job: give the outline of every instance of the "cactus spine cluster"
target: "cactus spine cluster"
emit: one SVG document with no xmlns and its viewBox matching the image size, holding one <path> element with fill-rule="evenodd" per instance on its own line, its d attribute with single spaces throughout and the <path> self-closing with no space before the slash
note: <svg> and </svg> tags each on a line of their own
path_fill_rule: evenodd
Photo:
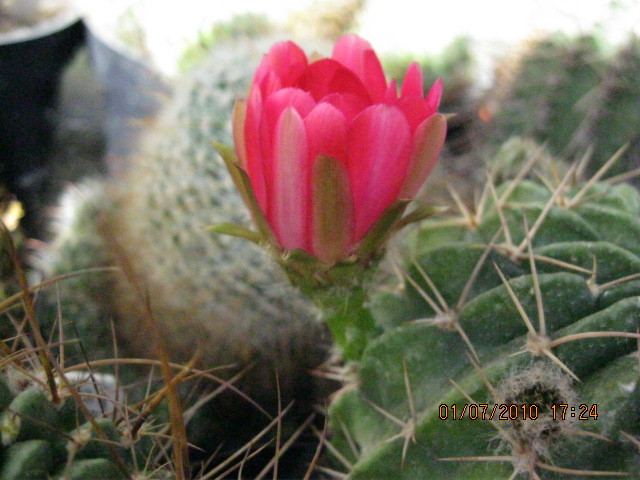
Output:
<svg viewBox="0 0 640 480">
<path fill-rule="evenodd" d="M 496 186 L 490 178 L 475 212 L 461 205 L 462 217 L 427 222 L 417 231 L 412 248 L 400 266 L 404 278 L 400 290 L 376 293 L 369 305 L 381 334 L 369 342 L 351 374 L 352 380 L 329 409 L 335 437 L 331 440 L 349 479 L 415 479 L 419 478 L 484 479 L 571 479 L 600 472 L 602 478 L 640 475 L 640 361 L 638 354 L 640 319 L 640 195 L 630 185 L 599 182 L 597 176 L 580 182 L 575 167 L 544 165 L 539 151 L 511 178 Z M 512 141 L 502 156 L 519 155 L 530 145 Z M 534 165 L 543 180 L 530 173 Z"/>
</svg>

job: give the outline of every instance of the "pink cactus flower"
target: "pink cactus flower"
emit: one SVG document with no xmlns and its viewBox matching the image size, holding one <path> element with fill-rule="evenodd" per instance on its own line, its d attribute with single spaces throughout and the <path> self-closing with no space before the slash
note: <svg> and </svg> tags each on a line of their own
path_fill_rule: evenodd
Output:
<svg viewBox="0 0 640 480">
<path fill-rule="evenodd" d="M 399 199 L 412 199 L 429 174 L 443 145 L 446 134 L 446 118 L 437 112 L 442 93 L 442 83 L 439 79 L 424 96 L 421 70 L 416 62 L 408 66 L 399 96 L 395 81 L 387 82 L 380 61 L 369 43 L 356 35 L 346 35 L 336 43 L 331 58 L 310 61 L 300 47 L 290 41 L 274 45 L 257 68 L 247 100 L 236 103 L 233 123 L 234 141 L 240 165 L 248 174 L 256 199 L 283 250 L 302 249 L 324 262 L 333 263 L 349 256 L 386 209 Z"/>
</svg>

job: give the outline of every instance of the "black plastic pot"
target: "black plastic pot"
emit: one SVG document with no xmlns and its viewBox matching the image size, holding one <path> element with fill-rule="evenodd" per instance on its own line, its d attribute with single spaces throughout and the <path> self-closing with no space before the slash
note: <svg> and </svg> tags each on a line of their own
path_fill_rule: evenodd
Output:
<svg viewBox="0 0 640 480">
<path fill-rule="evenodd" d="M 106 154 L 107 168 L 111 174 L 116 174 L 127 166 L 127 158 L 135 154 L 140 131 L 144 128 L 145 120 L 152 118 L 157 112 L 164 98 L 168 96 L 171 89 L 163 76 L 142 58 L 138 58 L 107 35 L 104 35 L 90 18 L 87 22 L 87 41 L 91 55 L 94 72 L 101 84 L 104 92 L 105 108 L 104 116 L 105 120 L 104 131 L 106 139 Z"/>
<path fill-rule="evenodd" d="M 0 182 L 7 186 L 25 206 L 26 213 L 25 222 L 28 226 L 31 217 L 38 211 L 38 189 L 46 174 L 52 139 L 53 128 L 51 112 L 55 107 L 60 77 L 64 67 L 84 40 L 84 27 L 78 16 L 58 23 L 53 22 L 49 29 L 36 28 L 33 35 L 23 35 L 19 38 L 9 35 L 0 35 Z"/>
</svg>

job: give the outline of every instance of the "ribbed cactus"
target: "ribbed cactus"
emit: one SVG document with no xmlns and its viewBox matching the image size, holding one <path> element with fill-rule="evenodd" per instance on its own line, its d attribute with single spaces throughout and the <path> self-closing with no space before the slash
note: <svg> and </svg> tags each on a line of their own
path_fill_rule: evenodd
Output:
<svg viewBox="0 0 640 480">
<path fill-rule="evenodd" d="M 167 478 L 168 471 L 164 468 L 155 469 L 153 462 L 147 460 L 150 454 L 147 442 L 138 437 L 132 442 L 130 425 L 123 416 L 124 410 L 105 395 L 104 385 L 110 378 L 97 374 L 92 381 L 86 372 L 80 382 L 72 383 L 70 388 L 65 387 L 63 382 L 59 382 L 57 392 L 58 400 L 54 402 L 46 384 L 37 378 L 37 373 L 33 372 L 31 378 L 21 369 L 16 369 L 13 364 L 4 367 L 0 379 L 0 477 L 4 480 L 38 480 L 45 479 L 74 480 L 118 480 L 129 478 L 135 474 L 138 478 L 148 480 Z M 102 395 L 102 400 L 87 400 L 89 395 Z M 78 401 L 82 401 L 87 409 L 80 408 Z M 151 471 L 145 474 L 144 469 L 150 467 Z M 140 469 L 136 466 L 136 457 L 139 461 Z"/>
<path fill-rule="evenodd" d="M 462 216 L 427 222 L 416 232 L 412 248 L 400 266 L 404 280 L 398 290 L 377 293 L 368 305 L 382 334 L 369 342 L 361 358 L 346 374 L 351 380 L 330 408 L 334 451 L 349 479 L 563 479 L 581 478 L 587 472 L 602 471 L 601 478 L 640 475 L 640 364 L 637 333 L 640 328 L 640 194 L 629 185 L 577 180 L 576 169 L 560 164 L 545 165 L 539 152 L 499 186 L 490 179 L 474 212 L 461 206 Z M 531 146 L 513 141 L 508 148 L 517 158 Z M 532 166 L 542 178 L 532 174 Z"/>
<path fill-rule="evenodd" d="M 557 35 L 531 43 L 516 61 L 506 62 L 496 85 L 488 95 L 484 113 L 490 112 L 489 137 L 499 142 L 510 135 L 527 135 L 541 142 L 547 142 L 552 152 L 569 158 L 582 155 L 588 148 L 593 148 L 593 158 L 589 168 L 592 174 L 625 143 L 630 144 L 627 155 L 608 171 L 608 175 L 620 174 L 638 166 L 640 121 L 636 115 L 640 94 L 635 75 L 640 65 L 640 41 L 633 37 L 625 44 L 615 49 L 604 47 L 593 34 L 574 38 Z"/>
<path fill-rule="evenodd" d="M 633 37 L 617 51 L 615 56 L 609 61 L 603 78 L 595 90 L 591 92 L 580 107 L 585 116 L 585 120 L 578 131 L 574 145 L 574 150 L 579 151 L 589 146 L 593 147 L 594 165 L 599 165 L 616 152 L 621 145 L 628 144 L 628 149 L 622 160 L 611 168 L 610 175 L 623 174 L 632 169 L 640 167 L 640 120 L 637 114 L 637 108 L 640 101 L 640 87 L 637 81 L 637 73 L 640 68 L 640 39 Z"/>
<path fill-rule="evenodd" d="M 307 415 L 325 383 L 308 374 L 326 360 L 331 340 L 313 310 L 287 283 L 269 257 L 256 246 L 205 230 L 208 226 L 227 222 L 246 223 L 246 210 L 214 148 L 214 142 L 230 142 L 229 116 L 235 99 L 244 95 L 255 65 L 269 45 L 247 41 L 215 50 L 204 66 L 190 72 L 191 78 L 176 86 L 175 96 L 157 121 L 148 127 L 140 141 L 140 152 L 123 175 L 91 193 L 70 195 L 73 216 L 64 220 L 47 258 L 50 275 L 115 264 L 121 273 L 98 272 L 59 283 L 62 317 L 76 324 L 86 351 L 108 357 L 114 355 L 110 331 L 113 318 L 120 357 L 154 357 L 158 354 L 150 324 L 157 323 L 166 350 L 173 361 L 186 363 L 197 357 L 197 366 L 213 370 L 216 377 L 234 378 L 234 385 L 265 410 L 260 410 L 228 388 L 211 407 L 205 407 L 190 424 L 190 442 L 210 452 L 222 446 L 222 453 L 231 452 L 271 421 L 277 410 L 295 402 L 284 422 L 300 414 Z M 47 302 L 55 306 L 59 299 L 54 291 Z M 201 389 L 205 393 L 220 386 L 216 384 Z M 243 428 L 230 427 L 232 419 Z"/>
<path fill-rule="evenodd" d="M 486 106 L 493 116 L 491 126 L 495 131 L 494 138 L 503 139 L 511 135 L 527 135 L 541 142 L 548 142 L 553 152 L 562 153 L 569 146 L 585 116 L 578 106 L 588 100 L 588 96 L 602 79 L 603 57 L 597 42 L 592 36 L 584 36 L 573 40 L 557 35 L 553 37 L 531 42 L 516 61 L 510 60 L 503 67 L 496 86 L 490 93 Z"/>
</svg>

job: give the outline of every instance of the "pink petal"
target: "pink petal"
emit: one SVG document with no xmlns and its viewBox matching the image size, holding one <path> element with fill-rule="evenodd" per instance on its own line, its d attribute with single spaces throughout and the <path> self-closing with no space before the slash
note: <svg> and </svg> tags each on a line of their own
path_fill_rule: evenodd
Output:
<svg viewBox="0 0 640 480">
<path fill-rule="evenodd" d="M 308 93 L 296 88 L 286 88 L 275 93 L 265 100 L 263 103 L 262 115 L 259 128 L 259 141 L 260 155 L 265 184 L 264 186 L 266 198 L 270 199 L 273 198 L 275 186 L 272 180 L 274 178 L 275 140 L 275 134 L 277 125 L 283 113 L 287 108 L 291 107 L 296 110 L 301 117 L 305 117 L 313 108 L 316 104 L 312 97 Z M 271 200 L 267 203 L 271 204 Z"/>
<path fill-rule="evenodd" d="M 383 100 L 387 89 L 387 84 L 381 64 L 370 43 L 356 35 L 344 35 L 335 45 L 333 51 L 332 58 L 338 61 L 356 74 L 367 88 L 374 103 L 378 103 Z"/>
<path fill-rule="evenodd" d="M 265 158 L 260 144 L 261 132 L 260 126 L 262 118 L 263 103 L 260 89 L 254 85 L 251 90 L 247 100 L 246 111 L 246 116 L 244 126 L 244 140 L 246 156 L 246 161 L 244 167 L 250 179 L 259 204 L 266 215 L 267 209 L 266 186 L 263 165 Z"/>
<path fill-rule="evenodd" d="M 282 113 L 287 107 L 293 107 L 300 115 L 303 119 L 316 105 L 316 103 L 310 94 L 298 88 L 286 88 L 278 91 L 264 100 L 264 121 L 270 128 L 270 130 L 274 128 Z"/>
<path fill-rule="evenodd" d="M 366 50 L 372 50 L 372 46 L 369 42 L 354 34 L 349 34 L 341 37 L 336 43 L 333 50 L 332 58 L 336 60 L 357 74 L 363 70 L 363 55 Z"/>
<path fill-rule="evenodd" d="M 434 83 L 427 95 L 426 98 L 427 103 L 434 113 L 436 112 L 439 106 L 442 97 L 443 89 L 443 82 L 441 78 L 438 78 Z"/>
<path fill-rule="evenodd" d="M 290 41 L 276 43 L 263 58 L 256 71 L 254 79 L 254 83 L 261 83 L 264 77 L 270 72 L 274 73 L 279 79 L 282 87 L 286 87 L 293 86 L 299 77 L 305 70 L 308 62 L 304 51 L 297 45 Z"/>
<path fill-rule="evenodd" d="M 385 93 L 385 98 L 384 102 L 387 103 L 393 104 L 394 101 L 398 98 L 397 93 L 397 87 L 396 82 L 393 78 L 389 84 L 386 92 Z"/>
<path fill-rule="evenodd" d="M 301 248 L 309 251 L 308 232 L 309 219 L 310 177 L 307 148 L 307 138 L 303 121 L 299 113 L 292 107 L 287 107 L 278 120 L 275 131 L 274 168 L 273 185 L 274 183 L 273 196 L 269 198 L 270 210 L 268 218 L 281 245 L 287 250 Z"/>
<path fill-rule="evenodd" d="M 387 89 L 387 83 L 383 68 L 377 56 L 373 50 L 368 50 L 364 52 L 364 72 L 361 78 L 363 82 L 368 89 L 373 100 L 378 103 L 382 102 L 385 96 Z"/>
<path fill-rule="evenodd" d="M 347 157 L 347 130 L 345 116 L 336 108 L 328 103 L 321 103 L 316 106 L 304 120 L 308 141 L 308 145 L 309 163 L 312 164 L 318 155 L 326 155 L 341 160 L 346 163 Z"/>
<path fill-rule="evenodd" d="M 355 95 L 334 93 L 327 96 L 321 99 L 320 103 L 327 103 L 332 105 L 338 109 L 344 116 L 347 124 L 349 124 L 359 113 L 370 105 L 361 98 Z"/>
<path fill-rule="evenodd" d="M 360 79 L 351 71 L 335 60 L 329 59 L 323 59 L 309 65 L 305 72 L 299 79 L 297 86 L 302 89 L 310 93 L 316 101 L 318 101 L 329 94 L 336 93 L 350 94 L 358 97 L 368 104 L 372 103 L 367 89 Z"/>
<path fill-rule="evenodd" d="M 316 106 L 304 120 L 308 144 L 308 167 L 310 172 L 314 172 L 314 166 L 319 156 L 327 156 L 341 162 L 346 176 L 347 143 L 347 129 L 344 115 L 335 107 L 327 103 L 321 103 Z M 325 208 L 317 205 L 311 200 L 309 208 L 308 218 L 310 222 L 307 226 L 310 237 L 309 242 L 314 254 L 320 253 L 321 258 L 326 259 L 329 251 L 334 251 L 336 244 L 345 246 L 345 241 L 334 239 L 339 243 L 329 242 L 325 237 L 321 240 L 313 232 L 327 231 L 319 226 L 314 227 L 312 219 L 326 219 L 327 212 L 318 212 L 318 208 Z M 343 217 L 334 219 L 334 226 L 342 225 L 342 227 L 334 229 L 334 236 L 342 232 L 345 236 L 348 231 L 348 238 L 346 242 L 350 242 L 352 233 L 352 218 Z M 310 189 L 315 189 L 320 192 L 324 190 L 322 201 L 331 205 L 335 205 L 325 197 L 329 193 L 325 190 L 331 186 L 318 186 L 315 180 Z M 352 205 L 351 197 L 348 202 L 343 199 L 334 199 L 342 205 Z M 320 243 L 326 246 L 330 244 L 334 246 L 325 252 L 323 247 Z M 348 191 L 348 177 L 346 177 L 346 187 Z M 340 195 L 340 191 L 334 191 L 333 194 Z M 342 216 L 347 213 L 341 212 Z M 347 225 L 343 225 L 346 221 Z"/>
<path fill-rule="evenodd" d="M 416 97 L 422 99 L 424 95 L 423 86 L 423 79 L 422 72 L 419 66 L 415 61 L 409 65 L 402 85 L 401 96 L 402 98 L 411 97 Z"/>
<path fill-rule="evenodd" d="M 413 161 L 410 165 L 399 197 L 410 199 L 414 198 L 420 188 L 428 176 L 434 166 L 445 141 L 447 127 L 446 122 L 446 117 L 438 113 L 433 115 L 423 122 L 417 129 L 413 138 Z"/>
<path fill-rule="evenodd" d="M 267 71 L 263 78 L 259 81 L 253 83 L 258 86 L 262 94 L 263 98 L 266 98 L 282 88 L 282 83 L 279 77 L 275 73 L 271 71 Z"/>
<path fill-rule="evenodd" d="M 411 134 L 409 125 L 403 113 L 396 107 L 380 104 L 368 108 L 355 118 L 348 131 L 349 175 L 354 200 L 355 222 L 354 243 L 360 240 L 385 209 L 396 200 L 406 175 L 411 152 Z"/>
<path fill-rule="evenodd" d="M 427 118 L 431 116 L 434 112 L 429 106 L 426 100 L 422 98 L 410 97 L 402 97 L 390 103 L 400 109 L 405 115 L 409 123 L 412 132 L 414 132 L 421 123 Z"/>
</svg>

